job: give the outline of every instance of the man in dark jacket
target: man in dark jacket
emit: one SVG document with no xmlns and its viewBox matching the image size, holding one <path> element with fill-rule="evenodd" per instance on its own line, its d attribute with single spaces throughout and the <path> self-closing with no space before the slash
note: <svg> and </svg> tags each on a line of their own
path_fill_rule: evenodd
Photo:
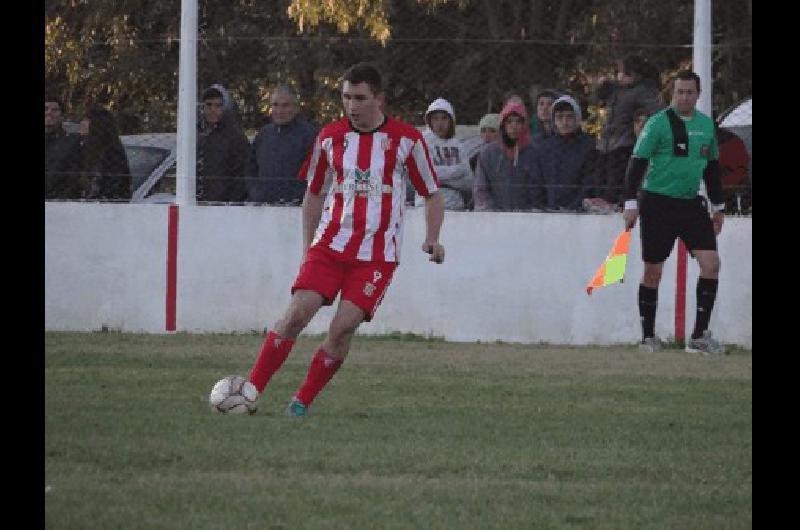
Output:
<svg viewBox="0 0 800 530">
<path fill-rule="evenodd" d="M 534 193 L 534 206 L 546 210 L 577 211 L 580 207 L 587 187 L 591 185 L 597 158 L 595 141 L 593 137 L 583 132 L 581 128 L 581 111 L 577 102 L 571 96 L 561 96 L 554 102 L 552 110 L 555 135 L 544 140 L 537 148 L 537 155 L 533 173 L 534 191 L 543 190 L 544 193 Z"/>
<path fill-rule="evenodd" d="M 251 151 L 249 141 L 236 123 L 235 106 L 227 90 L 216 83 L 204 91 L 202 98 L 203 104 L 203 113 L 198 127 L 197 146 L 197 186 L 196 192 L 198 201 L 240 202 L 246 199 L 245 183 L 250 162 Z"/>
<path fill-rule="evenodd" d="M 317 134 L 317 129 L 298 114 L 297 96 L 289 87 L 282 85 L 275 88 L 271 98 L 271 121 L 258 132 L 253 142 L 253 167 L 249 172 L 255 177 L 248 181 L 247 192 L 248 201 L 257 203 L 298 205 L 302 202 L 305 191 L 305 182 L 298 178 L 298 173 Z"/>
<path fill-rule="evenodd" d="M 80 183 L 80 163 L 79 140 L 76 135 L 67 135 L 63 127 L 63 105 L 57 98 L 45 96 L 45 199 L 63 199 L 80 198 L 82 187 Z"/>
</svg>

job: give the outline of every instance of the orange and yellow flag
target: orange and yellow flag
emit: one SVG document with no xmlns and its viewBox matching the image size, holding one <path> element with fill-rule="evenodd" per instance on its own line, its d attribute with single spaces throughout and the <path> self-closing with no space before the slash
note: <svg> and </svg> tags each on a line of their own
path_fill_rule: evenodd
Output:
<svg viewBox="0 0 800 530">
<path fill-rule="evenodd" d="M 605 261 L 600 267 L 591 281 L 586 288 L 588 296 L 592 294 L 592 290 L 596 287 L 603 287 L 618 282 L 623 282 L 631 232 L 626 230 L 617 237 L 609 254 Z"/>
</svg>

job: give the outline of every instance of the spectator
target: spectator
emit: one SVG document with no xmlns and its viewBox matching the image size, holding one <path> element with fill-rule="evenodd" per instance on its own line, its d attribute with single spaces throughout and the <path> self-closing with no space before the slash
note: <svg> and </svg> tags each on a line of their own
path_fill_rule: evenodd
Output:
<svg viewBox="0 0 800 530">
<path fill-rule="evenodd" d="M 63 116 L 64 106 L 58 98 L 45 95 L 45 199 L 69 199 L 81 197 L 80 172 L 80 148 L 78 135 L 67 135 L 63 125 Z"/>
<path fill-rule="evenodd" d="M 538 146 L 533 175 L 533 206 L 547 210 L 577 211 L 581 205 L 584 194 L 584 188 L 590 184 L 597 158 L 595 139 L 581 130 L 582 115 L 579 105 L 572 97 L 564 95 L 558 98 L 553 105 L 552 118 L 555 134 L 545 140 Z"/>
<path fill-rule="evenodd" d="M 254 177 L 247 183 L 247 201 L 259 203 L 300 205 L 305 192 L 305 181 L 298 179 L 298 172 L 317 134 L 317 128 L 300 115 L 295 92 L 284 84 L 276 87 L 271 96 L 271 121 L 260 129 L 253 142 L 253 155 L 251 159 L 255 166 L 248 172 Z"/>
<path fill-rule="evenodd" d="M 222 85 L 214 84 L 204 91 L 202 97 L 203 111 L 198 125 L 197 148 L 197 181 L 196 196 L 198 201 L 209 201 L 232 202 L 244 201 L 246 196 L 245 183 L 247 172 L 252 166 L 250 159 L 252 155 L 250 144 L 236 122 L 236 107 L 229 93 Z"/>
<path fill-rule="evenodd" d="M 479 154 L 473 193 L 476 211 L 495 210 L 507 211 L 518 210 L 529 210 L 532 206 L 531 176 L 535 154 L 527 124 L 527 113 L 523 105 L 512 103 L 504 108 L 500 115 L 500 139 L 484 147 Z"/>
<path fill-rule="evenodd" d="M 552 121 L 552 106 L 555 100 L 561 95 L 560 92 L 553 89 L 545 89 L 537 92 L 535 99 L 532 98 L 535 111 L 534 115 L 531 119 L 529 125 L 533 144 L 537 145 L 546 139 L 554 135 L 554 131 Z"/>
<path fill-rule="evenodd" d="M 125 150 L 121 142 L 117 126 L 111 112 L 98 106 L 91 106 L 80 123 L 78 132 L 81 137 L 81 151 L 82 173 L 86 188 L 85 196 L 87 199 L 120 200 L 128 201 L 131 197 L 131 174 Z"/>
<path fill-rule="evenodd" d="M 455 137 L 456 120 L 454 110 L 450 102 L 442 98 L 438 98 L 429 105 L 424 118 L 428 128 L 424 131 L 423 136 L 430 155 L 433 166 L 440 184 L 441 193 L 446 210 L 464 210 L 467 204 L 471 202 L 471 195 L 473 183 L 473 176 L 466 153 L 460 140 Z M 424 198 L 417 194 L 418 205 L 424 204 Z"/>
<path fill-rule="evenodd" d="M 620 173 L 616 167 L 609 167 L 606 163 L 609 159 L 598 154 L 599 159 L 596 164 L 596 173 L 592 180 L 594 181 L 594 189 L 588 192 L 588 197 L 583 200 L 583 209 L 592 213 L 610 213 L 621 211 L 623 195 L 624 178 L 620 180 Z M 650 115 L 645 108 L 639 108 L 634 112 L 633 123 L 633 136 L 637 139 Z M 633 151 L 633 145 L 621 149 L 619 155 L 621 157 L 625 148 L 629 158 Z"/>
<path fill-rule="evenodd" d="M 650 116 L 663 106 L 659 98 L 660 82 L 658 70 L 640 56 L 630 55 L 618 63 L 617 83 L 605 82 L 596 91 L 597 98 L 602 101 L 606 101 L 607 115 L 605 124 L 601 130 L 597 146 L 602 155 L 601 162 L 605 169 L 606 181 L 616 183 L 623 181 L 628 162 L 636 140 L 633 130 L 633 120 L 635 109 L 643 108 Z M 619 191 L 610 189 L 607 194 L 603 196 L 606 201 L 616 203 L 619 199 Z"/>
<path fill-rule="evenodd" d="M 479 128 L 481 143 L 474 154 L 470 158 L 470 167 L 474 174 L 476 170 L 479 154 L 486 146 L 498 140 L 499 136 L 500 115 L 496 113 L 489 113 L 484 115 L 479 122 Z"/>
</svg>

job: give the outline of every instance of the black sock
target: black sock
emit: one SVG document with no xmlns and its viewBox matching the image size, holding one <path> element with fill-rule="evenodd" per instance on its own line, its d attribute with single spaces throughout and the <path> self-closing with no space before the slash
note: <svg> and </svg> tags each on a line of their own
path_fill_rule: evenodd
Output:
<svg viewBox="0 0 800 530">
<path fill-rule="evenodd" d="M 696 289 L 697 303 L 697 308 L 695 326 L 692 335 L 692 339 L 696 339 L 702 336 L 703 332 L 707 329 L 715 301 L 718 285 L 718 280 L 700 277 L 698 280 Z"/>
<path fill-rule="evenodd" d="M 654 336 L 655 319 L 657 306 L 658 288 L 653 289 L 640 284 L 638 294 L 638 302 L 643 334 L 643 339 Z"/>
</svg>

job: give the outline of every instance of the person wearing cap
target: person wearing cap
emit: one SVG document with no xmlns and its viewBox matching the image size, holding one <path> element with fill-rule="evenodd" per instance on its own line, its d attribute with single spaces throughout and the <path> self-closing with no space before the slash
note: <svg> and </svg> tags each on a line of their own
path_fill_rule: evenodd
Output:
<svg viewBox="0 0 800 530">
<path fill-rule="evenodd" d="M 456 119 L 454 110 L 451 103 L 443 98 L 437 98 L 429 105 L 424 118 L 427 128 L 423 133 L 423 137 L 429 152 L 434 169 L 439 180 L 442 198 L 446 209 L 451 210 L 464 210 L 471 199 L 473 176 L 463 144 L 460 139 L 455 138 Z M 417 196 L 415 202 L 423 201 L 422 197 Z"/>
<path fill-rule="evenodd" d="M 481 142 L 476 148 L 474 153 L 470 158 L 470 166 L 474 174 L 476 172 L 478 157 L 480 153 L 487 145 L 497 141 L 499 137 L 500 115 L 497 113 L 488 113 L 481 118 L 478 125 Z"/>
<path fill-rule="evenodd" d="M 485 144 L 486 144 L 496 141 L 498 138 L 500 122 L 500 115 L 497 113 L 490 113 L 483 116 L 479 122 L 479 129 L 481 138 Z"/>
</svg>

